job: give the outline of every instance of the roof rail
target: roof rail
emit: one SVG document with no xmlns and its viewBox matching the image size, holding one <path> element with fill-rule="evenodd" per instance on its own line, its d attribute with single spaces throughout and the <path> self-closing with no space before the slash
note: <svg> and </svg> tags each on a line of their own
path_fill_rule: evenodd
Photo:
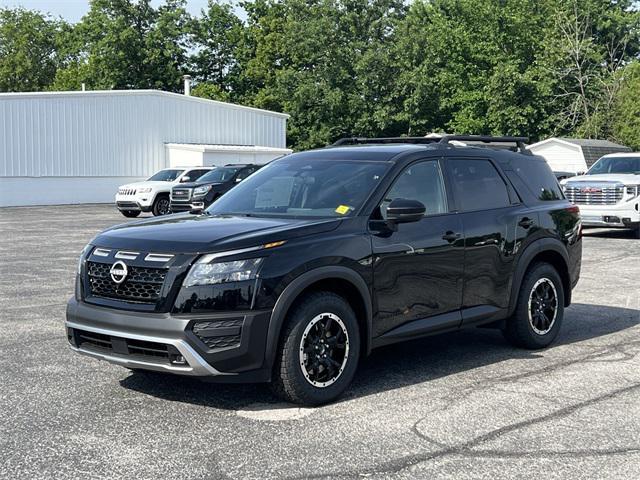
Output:
<svg viewBox="0 0 640 480">
<path fill-rule="evenodd" d="M 503 136 L 499 137 L 475 135 L 444 135 L 439 142 L 441 144 L 446 145 L 453 141 L 466 142 L 475 142 L 489 144 L 511 143 L 515 145 L 520 153 L 531 155 L 530 151 L 526 149 L 526 145 L 529 141 L 529 137 L 517 137 Z"/>
<path fill-rule="evenodd" d="M 361 144 L 427 144 L 435 144 L 445 146 L 450 145 L 452 141 L 467 142 L 474 142 L 486 144 L 491 144 L 512 143 L 520 153 L 531 155 L 530 151 L 526 149 L 526 145 L 529 141 L 529 137 L 511 137 L 505 136 L 499 137 L 475 135 L 444 135 L 441 137 L 383 137 L 379 138 L 351 137 L 342 138 L 333 143 L 331 146 L 335 146 Z"/>
<path fill-rule="evenodd" d="M 385 137 L 377 138 L 355 137 L 345 137 L 347 138 L 342 138 L 333 143 L 331 146 L 335 146 L 359 144 L 399 144 L 403 143 L 416 144 L 431 144 L 440 142 L 440 138 L 426 137 Z"/>
</svg>

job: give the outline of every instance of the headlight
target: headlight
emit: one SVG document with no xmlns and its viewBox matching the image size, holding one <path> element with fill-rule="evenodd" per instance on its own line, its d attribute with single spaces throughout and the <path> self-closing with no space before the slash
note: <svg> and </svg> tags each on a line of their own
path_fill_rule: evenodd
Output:
<svg viewBox="0 0 640 480">
<path fill-rule="evenodd" d="M 82 249 L 78 262 L 77 269 L 77 273 L 80 274 L 85 256 L 92 247 L 89 243 Z"/>
<path fill-rule="evenodd" d="M 193 194 L 194 196 L 198 196 L 203 195 L 207 193 L 211 190 L 212 187 L 209 185 L 206 186 L 198 187 L 194 189 Z"/>
<path fill-rule="evenodd" d="M 138 194 L 139 193 L 148 193 L 152 191 L 152 188 L 150 187 L 144 187 L 137 189 Z"/>
<path fill-rule="evenodd" d="M 636 195 L 640 194 L 640 185 L 627 185 L 626 188 L 626 192 L 627 194 L 633 196 L 638 196 Z"/>
<path fill-rule="evenodd" d="M 258 258 L 225 262 L 208 263 L 206 254 L 193 265 L 184 282 L 183 286 L 187 287 L 199 285 L 209 285 L 250 280 L 255 279 L 263 258 Z"/>
</svg>

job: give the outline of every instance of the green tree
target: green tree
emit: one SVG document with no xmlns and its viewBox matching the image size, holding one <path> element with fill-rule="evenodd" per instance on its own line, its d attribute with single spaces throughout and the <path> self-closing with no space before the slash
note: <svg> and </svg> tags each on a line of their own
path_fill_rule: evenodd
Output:
<svg viewBox="0 0 640 480">
<path fill-rule="evenodd" d="M 92 89 L 156 88 L 171 91 L 179 91 L 181 87 L 180 77 L 186 70 L 189 17 L 184 8 L 185 0 L 168 0 L 156 10 L 152 7 L 149 0 L 92 0 L 90 10 L 67 38 L 67 44 L 71 50 L 67 65 L 57 73 L 55 85 L 59 89 L 76 88 L 83 82 Z"/>
<path fill-rule="evenodd" d="M 546 2 L 534 0 L 419 0 L 412 5 L 401 31 L 398 56 L 407 51 L 403 61 L 397 95 L 403 105 L 399 115 L 410 132 L 417 134 L 443 129 L 450 132 L 484 134 L 524 134 L 536 136 L 543 131 L 547 114 L 545 98 L 549 95 L 549 87 L 543 71 L 537 61 L 548 11 Z"/>
<path fill-rule="evenodd" d="M 553 98 L 550 103 L 555 114 L 550 117 L 556 126 L 555 130 L 589 138 L 603 138 L 611 135 L 611 110 L 621 84 L 622 76 L 617 73 L 625 64 L 638 55 L 639 43 L 638 29 L 640 17 L 636 9 L 637 3 L 632 0 L 560 0 L 554 2 L 553 23 L 548 27 L 543 61 L 553 82 Z"/>
<path fill-rule="evenodd" d="M 238 62 L 238 52 L 243 36 L 243 25 L 241 21 L 235 14 L 231 5 L 218 3 L 213 0 L 209 0 L 206 10 L 203 10 L 201 16 L 193 21 L 191 29 L 194 52 L 190 59 L 192 73 L 196 82 L 205 82 L 203 86 L 194 88 L 194 94 L 210 96 L 217 99 L 230 97 L 230 93 L 236 85 L 241 66 Z"/>
<path fill-rule="evenodd" d="M 30 91 L 37 91 L 45 89 L 53 82 L 59 60 L 57 48 L 59 38 L 69 26 L 62 21 L 53 19 L 40 13 L 26 10 L 20 9 L 0 9 L 0 91 L 5 92 Z"/>
<path fill-rule="evenodd" d="M 322 146 L 343 135 L 369 135 L 394 131 L 394 116 L 390 114 L 392 98 L 389 94 L 396 77 L 393 60 L 390 54 L 397 25 L 404 12 L 404 3 L 394 0 L 319 0 L 315 1 L 295 0 L 260 0 L 243 4 L 248 16 L 243 62 L 244 101 L 260 107 L 284 111 L 291 114 L 288 132 L 289 142 L 298 148 Z"/>
<path fill-rule="evenodd" d="M 640 151 L 640 62 L 636 61 L 624 68 L 621 74 L 621 86 L 617 93 L 613 106 L 612 117 L 612 137 L 619 142 L 632 148 L 636 151 Z"/>
</svg>

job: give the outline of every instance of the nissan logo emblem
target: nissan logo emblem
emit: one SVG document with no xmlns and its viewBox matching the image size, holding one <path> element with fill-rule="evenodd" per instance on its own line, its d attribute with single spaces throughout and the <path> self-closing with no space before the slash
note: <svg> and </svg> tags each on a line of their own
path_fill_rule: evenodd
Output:
<svg viewBox="0 0 640 480">
<path fill-rule="evenodd" d="M 109 272 L 112 280 L 118 285 L 124 282 L 126 278 L 128 273 L 128 269 L 125 263 L 121 261 L 116 261 L 112 266 Z"/>
</svg>

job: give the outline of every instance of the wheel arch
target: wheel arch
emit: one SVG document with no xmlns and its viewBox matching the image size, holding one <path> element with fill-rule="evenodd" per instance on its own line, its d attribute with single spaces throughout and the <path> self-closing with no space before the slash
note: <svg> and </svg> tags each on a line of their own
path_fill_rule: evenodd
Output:
<svg viewBox="0 0 640 480">
<path fill-rule="evenodd" d="M 513 314 L 515 310 L 518 296 L 522 283 L 524 277 L 530 266 L 538 262 L 543 262 L 551 264 L 558 272 L 562 281 L 565 301 L 564 302 L 566 308 L 571 304 L 571 282 L 568 257 L 565 246 L 557 239 L 546 238 L 537 241 L 529 245 L 522 253 L 517 264 L 514 275 L 511 291 L 509 307 L 509 315 Z"/>
<path fill-rule="evenodd" d="M 360 335 L 364 354 L 368 354 L 371 349 L 371 341 L 372 305 L 370 291 L 364 279 L 357 273 L 349 268 L 337 266 L 328 266 L 314 269 L 304 273 L 291 282 L 283 291 L 276 302 L 269 323 L 265 353 L 265 360 L 268 367 L 272 367 L 277 351 L 281 331 L 288 313 L 298 299 L 308 293 L 315 291 L 329 291 L 338 294 L 348 302 L 356 315 L 360 328 Z"/>
</svg>

